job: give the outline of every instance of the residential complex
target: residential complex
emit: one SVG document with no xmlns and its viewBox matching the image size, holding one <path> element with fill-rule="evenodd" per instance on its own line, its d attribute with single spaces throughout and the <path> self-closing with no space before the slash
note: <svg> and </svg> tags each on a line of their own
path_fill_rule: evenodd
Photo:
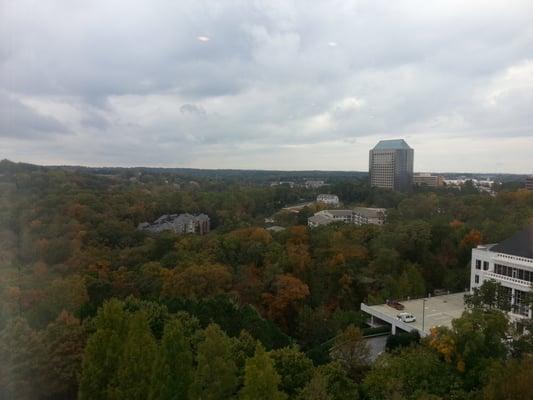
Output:
<svg viewBox="0 0 533 400">
<path fill-rule="evenodd" d="M 172 231 L 177 234 L 187 234 L 187 233 L 204 235 L 210 232 L 210 219 L 206 214 L 193 215 L 185 213 L 186 214 L 176 214 L 164 215 L 162 216 L 152 223 L 147 223 L 147 222 L 139 224 L 138 229 L 152 233 L 159 233 L 165 231 Z"/>
<path fill-rule="evenodd" d="M 371 208 L 357 207 L 359 208 L 344 210 L 323 210 L 316 213 L 312 216 L 308 218 L 308 226 L 315 227 L 329 224 L 335 222 L 349 223 L 358 225 L 369 224 L 373 224 L 380 225 L 384 223 L 386 214 L 386 210 L 381 208 Z"/>
<path fill-rule="evenodd" d="M 413 177 L 413 183 L 416 185 L 421 186 L 436 187 L 440 187 L 444 185 L 444 177 L 442 176 L 434 175 L 427 173 L 416 173 Z"/>
<path fill-rule="evenodd" d="M 309 180 L 305 181 L 305 187 L 308 188 L 318 188 L 326 185 L 324 181 L 322 180 Z"/>
<path fill-rule="evenodd" d="M 526 189 L 530 191 L 533 191 L 533 176 L 531 176 L 526 178 L 525 185 Z"/>
<path fill-rule="evenodd" d="M 329 194 L 319 194 L 317 197 L 316 201 L 322 203 L 335 206 L 339 205 L 339 199 L 337 195 Z"/>
<path fill-rule="evenodd" d="M 413 170 L 414 150 L 402 139 L 395 140 L 382 140 L 369 152 L 369 164 L 370 182 L 371 186 L 399 191 L 405 191 L 410 189 L 413 183 Z"/>
<path fill-rule="evenodd" d="M 384 224 L 386 216 L 386 209 L 382 208 L 373 208 L 361 207 L 357 207 L 353 209 L 353 223 L 358 225 L 369 224 L 380 225 Z"/>
<path fill-rule="evenodd" d="M 471 272 L 471 289 L 479 287 L 487 280 L 494 280 L 502 285 L 511 308 L 511 318 L 531 317 L 531 309 L 524 302 L 526 293 L 531 291 L 531 287 L 533 280 L 533 225 L 532 225 L 498 244 L 480 245 L 472 249 Z"/>
</svg>

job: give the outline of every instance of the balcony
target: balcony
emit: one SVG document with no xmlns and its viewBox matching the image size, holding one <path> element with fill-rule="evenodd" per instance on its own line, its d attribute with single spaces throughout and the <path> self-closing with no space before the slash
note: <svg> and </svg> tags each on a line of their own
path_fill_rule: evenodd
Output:
<svg viewBox="0 0 533 400">
<path fill-rule="evenodd" d="M 499 281 L 511 283 L 520 285 L 524 286 L 526 290 L 530 289 L 531 285 L 530 281 L 526 281 L 521 279 L 510 277 L 505 275 L 497 274 L 493 272 L 485 272 L 484 276 L 489 279 L 493 279 Z"/>
</svg>

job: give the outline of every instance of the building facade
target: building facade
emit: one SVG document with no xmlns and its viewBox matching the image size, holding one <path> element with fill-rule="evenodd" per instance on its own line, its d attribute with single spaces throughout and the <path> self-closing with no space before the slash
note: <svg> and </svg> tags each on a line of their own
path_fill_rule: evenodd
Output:
<svg viewBox="0 0 533 400">
<path fill-rule="evenodd" d="M 470 289 L 480 287 L 484 281 L 493 280 L 499 283 L 503 287 L 511 309 L 510 316 L 514 319 L 527 317 L 531 318 L 532 312 L 530 308 L 525 302 L 526 293 L 530 292 L 533 281 L 533 224 L 522 231 L 498 244 L 480 245 L 472 251 Z"/>
<path fill-rule="evenodd" d="M 436 187 L 440 187 L 444 185 L 444 177 L 435 175 L 432 175 L 428 173 L 418 173 L 413 175 L 413 183 L 416 185 L 421 186 Z"/>
<path fill-rule="evenodd" d="M 319 194 L 317 197 L 316 201 L 319 202 L 329 205 L 331 205 L 335 206 L 339 205 L 339 199 L 337 195 L 329 194 Z"/>
<path fill-rule="evenodd" d="M 382 225 L 384 224 L 386 216 L 386 209 L 382 208 L 375 208 L 357 207 L 353 209 L 353 223 L 359 225 L 367 224 Z"/>
<path fill-rule="evenodd" d="M 185 213 L 186 214 L 176 214 L 164 215 L 162 216 L 152 223 L 147 223 L 147 222 L 139 224 L 138 229 L 152 233 L 160 233 L 164 231 L 172 231 L 177 234 L 198 234 L 203 235 L 209 233 L 210 229 L 210 219 L 206 214 L 193 215 Z"/>
<path fill-rule="evenodd" d="M 322 180 L 308 180 L 306 181 L 305 182 L 305 187 L 308 188 L 318 188 L 324 186 L 325 186 L 325 182 Z"/>
<path fill-rule="evenodd" d="M 308 227 L 315 227 L 325 225 L 336 222 L 340 222 L 359 225 L 370 224 L 382 225 L 384 223 L 385 219 L 386 210 L 382 208 L 369 208 L 359 207 L 352 210 L 323 210 L 316 213 L 312 216 L 308 218 Z"/>
<path fill-rule="evenodd" d="M 405 191 L 411 189 L 413 182 L 413 172 L 414 150 L 401 138 L 396 140 L 381 140 L 369 153 L 369 166 L 370 182 L 371 186 L 399 191 Z"/>
<path fill-rule="evenodd" d="M 531 177 L 527 177 L 525 183 L 525 188 L 530 191 L 533 191 L 533 176 L 529 176 Z"/>
</svg>

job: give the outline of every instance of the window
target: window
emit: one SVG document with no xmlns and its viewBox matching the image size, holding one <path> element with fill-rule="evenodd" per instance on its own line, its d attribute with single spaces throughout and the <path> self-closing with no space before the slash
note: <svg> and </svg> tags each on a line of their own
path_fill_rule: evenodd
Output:
<svg viewBox="0 0 533 400">
<path fill-rule="evenodd" d="M 489 262 L 487 261 L 483 261 L 483 270 L 487 271 L 489 268 Z"/>
<path fill-rule="evenodd" d="M 476 269 L 481 269 L 481 260 L 476 260 Z"/>
<path fill-rule="evenodd" d="M 475 277 L 475 283 L 478 284 L 479 282 L 479 275 L 476 274 Z"/>
</svg>

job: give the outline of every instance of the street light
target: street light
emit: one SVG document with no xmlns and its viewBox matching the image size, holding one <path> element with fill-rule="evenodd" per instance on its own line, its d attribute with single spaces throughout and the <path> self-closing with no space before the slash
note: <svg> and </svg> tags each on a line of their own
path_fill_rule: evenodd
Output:
<svg viewBox="0 0 533 400">
<path fill-rule="evenodd" d="M 424 334 L 425 320 L 425 304 L 427 300 L 427 299 L 424 298 L 423 301 L 422 324 L 422 331 Z"/>
</svg>

